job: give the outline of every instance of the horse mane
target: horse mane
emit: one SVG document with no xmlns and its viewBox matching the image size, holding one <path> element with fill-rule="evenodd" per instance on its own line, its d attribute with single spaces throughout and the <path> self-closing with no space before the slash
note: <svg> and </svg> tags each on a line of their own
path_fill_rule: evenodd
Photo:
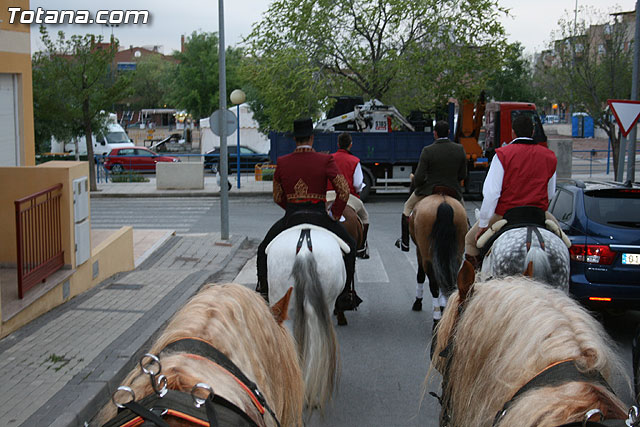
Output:
<svg viewBox="0 0 640 427">
<path fill-rule="evenodd" d="M 455 340 L 449 368 L 449 382 L 443 394 L 451 396 L 451 426 L 491 426 L 497 413 L 521 387 L 543 370 L 555 362 L 571 359 L 582 372 L 598 371 L 607 380 L 616 372 L 626 377 L 620 360 L 613 350 L 614 344 L 598 321 L 562 291 L 523 277 L 510 277 L 474 284 L 473 292 L 457 322 L 460 299 L 457 291 L 452 295 L 437 330 L 434 366 L 443 373 L 447 362 L 438 356 L 451 340 Z M 515 401 L 499 425 L 540 426 L 552 426 L 583 419 L 586 410 L 599 408 L 607 418 L 626 418 L 626 409 L 623 403 L 603 386 L 582 382 L 572 382 L 560 386 L 535 389 L 524 394 Z"/>
<path fill-rule="evenodd" d="M 302 417 L 304 385 L 293 339 L 283 325 L 277 324 L 264 300 L 256 293 L 241 285 L 234 284 L 210 285 L 206 286 L 175 314 L 166 328 L 148 351 L 157 356 L 169 343 L 182 338 L 195 337 L 208 342 L 234 362 L 244 374 L 256 384 L 283 426 L 302 426 Z M 216 392 L 247 412 L 254 410 L 247 394 L 239 388 L 235 380 L 211 361 L 177 352 L 161 357 L 162 373 L 168 378 L 169 388 L 189 392 L 197 382 L 209 383 Z M 132 387 L 138 400 L 153 393 L 149 379 L 138 366 L 127 375 L 122 384 Z M 114 417 L 117 410 L 111 401 L 97 417 L 104 421 Z M 264 418 L 268 425 L 276 425 L 272 418 L 265 414 Z"/>
</svg>

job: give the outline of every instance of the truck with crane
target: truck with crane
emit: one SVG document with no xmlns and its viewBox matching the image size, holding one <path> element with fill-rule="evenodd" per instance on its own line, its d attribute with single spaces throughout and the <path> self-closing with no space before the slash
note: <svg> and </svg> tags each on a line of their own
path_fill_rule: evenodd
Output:
<svg viewBox="0 0 640 427">
<path fill-rule="evenodd" d="M 350 132 L 353 142 L 352 153 L 361 160 L 365 186 L 360 197 L 364 200 L 372 193 L 409 193 L 411 185 L 411 174 L 415 172 L 423 148 L 434 142 L 433 119 L 417 112 L 406 118 L 393 106 L 388 106 L 377 100 L 362 102 L 362 98 L 352 97 L 339 97 L 333 109 L 327 114 L 327 118 L 316 125 L 314 139 L 314 150 L 330 153 L 337 151 L 337 139 L 340 132 Z M 469 172 L 464 184 L 465 197 L 480 196 L 490 161 L 496 148 L 511 141 L 511 121 L 518 114 L 530 114 L 535 124 L 534 140 L 546 144 L 546 138 L 534 104 L 511 102 L 484 102 L 484 96 L 476 103 L 464 100 L 456 117 L 454 104 L 449 104 L 449 120 L 452 140 L 462 144 L 467 154 Z M 270 159 L 275 164 L 278 157 L 292 152 L 295 148 L 295 141 L 287 134 L 271 132 L 269 138 L 271 144 Z"/>
</svg>

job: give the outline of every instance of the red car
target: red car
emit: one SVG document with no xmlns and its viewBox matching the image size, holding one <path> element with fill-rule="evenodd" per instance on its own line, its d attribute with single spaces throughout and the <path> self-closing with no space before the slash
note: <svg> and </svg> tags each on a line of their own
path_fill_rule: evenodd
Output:
<svg viewBox="0 0 640 427">
<path fill-rule="evenodd" d="M 113 173 L 120 173 L 126 170 L 155 171 L 157 162 L 177 162 L 181 161 L 177 157 L 160 155 L 144 147 L 136 147 L 134 148 L 121 148 L 113 149 L 105 159 L 105 168 Z"/>
</svg>

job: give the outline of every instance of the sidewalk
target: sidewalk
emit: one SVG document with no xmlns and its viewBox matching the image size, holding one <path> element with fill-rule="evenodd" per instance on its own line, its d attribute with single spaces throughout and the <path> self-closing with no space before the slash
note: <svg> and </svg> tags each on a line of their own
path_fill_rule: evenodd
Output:
<svg viewBox="0 0 640 427">
<path fill-rule="evenodd" d="M 145 176 L 150 182 L 117 183 L 101 181 L 97 183 L 98 188 L 98 192 L 91 192 L 91 198 L 108 197 L 187 197 L 191 196 L 195 197 L 220 196 L 220 189 L 215 175 L 207 173 L 204 178 L 204 189 L 192 190 L 158 190 L 155 176 Z M 241 176 L 241 187 L 237 189 L 237 179 L 236 175 L 229 175 L 229 181 L 232 185 L 232 189 L 228 193 L 230 197 L 241 196 L 249 196 L 261 194 L 272 194 L 272 181 L 256 181 L 253 174 L 243 173 Z"/>
<path fill-rule="evenodd" d="M 136 364 L 154 335 L 179 308 L 205 283 L 233 281 L 247 261 L 254 255 L 255 249 L 244 236 L 232 236 L 226 244 L 220 244 L 220 233 L 205 233 L 196 235 L 172 236 L 133 271 L 116 275 L 81 295 L 49 312 L 0 341 L 0 426 L 82 426 L 94 416 L 126 373 Z"/>
</svg>

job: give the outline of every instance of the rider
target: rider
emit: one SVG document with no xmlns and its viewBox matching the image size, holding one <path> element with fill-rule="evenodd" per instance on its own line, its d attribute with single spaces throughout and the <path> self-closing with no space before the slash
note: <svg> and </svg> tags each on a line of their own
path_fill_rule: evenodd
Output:
<svg viewBox="0 0 640 427">
<path fill-rule="evenodd" d="M 273 200 L 285 210 L 285 215 L 272 226 L 258 248 L 257 265 L 258 284 L 256 289 L 268 300 L 267 266 L 266 247 L 277 235 L 286 229 L 299 224 L 308 223 L 323 227 L 334 233 L 349 245 L 350 252 L 344 256 L 347 277 L 345 289 L 341 297 L 346 295 L 354 279 L 356 243 L 339 222 L 349 197 L 349 184 L 338 168 L 332 156 L 315 152 L 312 147 L 314 138 L 312 120 L 308 118 L 294 120 L 294 138 L 297 146 L 294 152 L 278 158 L 276 170 L 273 179 Z M 328 212 L 325 207 L 327 184 L 329 180 L 332 184 L 338 196 Z"/>
<path fill-rule="evenodd" d="M 414 207 L 421 199 L 434 193 L 434 187 L 446 187 L 454 191 L 450 195 L 462 202 L 462 190 L 459 183 L 467 177 L 467 164 L 466 155 L 462 146 L 448 139 L 449 127 L 447 121 L 437 121 L 434 129 L 436 138 L 433 144 L 423 148 L 415 174 L 414 179 L 415 190 L 404 205 L 401 221 L 401 227 L 402 237 L 396 241 L 395 245 L 405 252 L 409 252 L 409 228 L 408 219 Z"/>
<path fill-rule="evenodd" d="M 362 248 L 357 250 L 356 256 L 365 259 L 369 259 L 369 253 L 367 239 L 369 224 L 369 218 L 368 213 L 363 203 L 360 199 L 359 194 L 365 186 L 363 179 L 363 174 L 359 158 L 349 152 L 352 146 L 352 139 L 349 133 L 343 132 L 338 137 L 338 151 L 332 155 L 340 170 L 347 180 L 349 185 L 349 199 L 347 203 L 356 213 L 363 225 Z M 336 197 L 336 193 L 330 181 L 326 197 L 328 203 L 334 201 Z"/>
<path fill-rule="evenodd" d="M 554 153 L 533 140 L 534 125 L 530 117 L 525 115 L 519 115 L 512 122 L 512 134 L 513 140 L 507 145 L 497 149 L 483 186 L 483 200 L 478 220 L 465 236 L 465 256 L 477 269 L 480 252 L 476 245 L 478 239 L 492 224 L 501 219 L 509 209 L 520 206 L 534 206 L 545 210 L 546 218 L 558 223 L 551 214 L 547 211 L 549 202 L 555 193 L 557 160 Z"/>
</svg>

